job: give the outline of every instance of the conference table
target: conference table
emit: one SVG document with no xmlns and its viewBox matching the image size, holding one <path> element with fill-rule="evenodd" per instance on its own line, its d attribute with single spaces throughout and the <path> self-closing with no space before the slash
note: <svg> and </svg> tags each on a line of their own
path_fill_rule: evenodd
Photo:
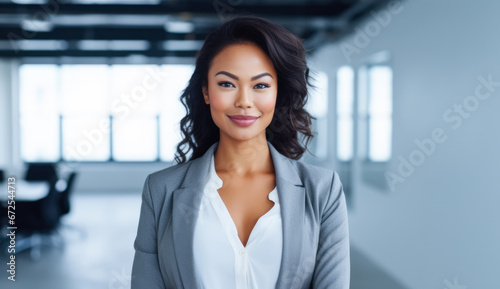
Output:
<svg viewBox="0 0 500 289">
<path fill-rule="evenodd" d="M 15 188 L 14 193 L 14 201 L 35 201 L 40 199 L 44 197 L 48 194 L 50 186 L 49 181 L 28 181 L 21 179 L 16 179 L 14 184 L 10 185 Z M 5 182 L 0 182 L 0 201 L 3 203 L 9 199 L 9 195 L 8 181 L 3 181 Z"/>
</svg>

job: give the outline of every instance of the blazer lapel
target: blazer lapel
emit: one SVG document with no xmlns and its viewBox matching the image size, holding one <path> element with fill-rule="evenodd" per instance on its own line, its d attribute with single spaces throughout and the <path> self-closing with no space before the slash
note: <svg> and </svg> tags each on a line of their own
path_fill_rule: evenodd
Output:
<svg viewBox="0 0 500 289">
<path fill-rule="evenodd" d="M 193 239 L 195 226 L 203 194 L 204 186 L 204 181 L 207 175 L 209 167 L 211 154 L 213 154 L 219 142 L 212 145 L 202 156 L 192 161 L 191 165 L 188 167 L 187 172 L 180 187 L 173 191 L 173 211 L 172 219 L 173 241 L 174 249 L 179 270 L 181 277 L 183 288 L 187 289 L 196 288 L 202 288 L 199 278 L 195 271 L 194 257 L 193 252 Z"/>
<path fill-rule="evenodd" d="M 173 240 L 175 255 L 181 277 L 183 288 L 202 288 L 199 278 L 195 271 L 193 248 L 193 239 L 195 226 L 203 193 L 205 181 L 209 169 L 210 159 L 218 145 L 217 141 L 200 157 L 194 160 L 188 168 L 181 186 L 173 191 L 173 213 L 172 218 Z M 295 168 L 289 159 L 277 151 L 271 143 L 267 141 L 275 168 L 277 190 L 280 201 L 283 235 L 283 246 L 281 264 L 276 289 L 286 289 L 293 288 L 293 282 L 299 273 L 300 263 L 302 259 L 303 233 L 305 197 L 305 189 Z"/>
<path fill-rule="evenodd" d="M 272 156 L 275 169 L 276 179 L 276 184 L 280 201 L 280 208 L 282 220 L 283 238 L 281 265 L 277 282 L 276 289 L 286 289 L 295 288 L 293 283 L 296 277 L 299 273 L 300 263 L 302 259 L 303 233 L 305 202 L 305 189 L 297 172 L 290 159 L 279 153 L 268 140 L 269 147 Z"/>
</svg>

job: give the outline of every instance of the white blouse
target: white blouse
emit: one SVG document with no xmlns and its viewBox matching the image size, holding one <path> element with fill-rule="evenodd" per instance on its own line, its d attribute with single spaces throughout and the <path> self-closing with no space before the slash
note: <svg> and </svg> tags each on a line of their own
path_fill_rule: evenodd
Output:
<svg viewBox="0 0 500 289">
<path fill-rule="evenodd" d="M 259 218 L 252 231 L 245 248 L 238 236 L 236 227 L 233 220 L 217 190 L 222 187 L 223 182 L 216 173 L 214 163 L 214 155 L 212 155 L 209 172 L 206 177 L 203 197 L 194 232 L 194 255 L 196 272 L 205 289 L 274 289 L 278 276 L 281 263 L 282 249 L 282 229 L 279 200 L 276 187 L 268 194 L 268 198 L 275 203 L 271 209 Z"/>
</svg>

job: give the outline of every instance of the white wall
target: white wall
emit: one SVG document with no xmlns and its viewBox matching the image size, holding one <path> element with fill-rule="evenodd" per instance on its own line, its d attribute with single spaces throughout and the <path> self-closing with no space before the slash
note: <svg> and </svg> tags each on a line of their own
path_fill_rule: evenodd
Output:
<svg viewBox="0 0 500 289">
<path fill-rule="evenodd" d="M 20 168 L 14 164 L 19 160 L 16 158 L 15 154 L 17 150 L 15 148 L 18 143 L 18 137 L 19 135 L 15 130 L 17 123 L 13 123 L 13 121 L 18 115 L 17 110 L 14 108 L 16 99 L 10 97 L 18 92 L 17 91 L 12 84 L 16 82 L 17 77 L 17 73 L 12 73 L 13 70 L 17 72 L 18 60 L 4 59 L 0 58 L 0 169 L 4 170 L 5 177 L 13 175 L 16 176 Z"/>
<path fill-rule="evenodd" d="M 8 159 L 9 140 L 10 130 L 10 121 L 7 113 L 10 107 L 10 86 L 7 82 L 9 81 L 10 77 L 10 73 L 8 64 L 2 59 L 0 59 L 0 167 L 5 168 L 8 164 L 9 160 Z"/>
<path fill-rule="evenodd" d="M 324 69 L 333 74 L 340 65 L 348 63 L 356 66 L 369 56 L 381 50 L 391 51 L 394 77 L 393 159 L 388 170 L 397 174 L 401 155 L 406 159 L 417 147 L 413 140 L 431 137 L 432 130 L 441 128 L 447 136 L 413 173 L 395 186 L 395 190 L 380 191 L 365 184 L 360 185 L 354 193 L 349 217 L 352 242 L 383 268 L 410 288 L 449 288 L 457 277 L 457 284 L 473 288 L 499 288 L 500 232 L 500 186 L 498 180 L 500 157 L 500 86 L 496 87 L 489 99 L 478 100 L 479 106 L 455 129 L 451 128 L 454 123 L 443 120 L 443 114 L 472 95 L 479 84 L 478 77 L 492 75 L 493 80 L 500 82 L 500 40 L 498 36 L 500 1 L 404 1 L 397 14 L 393 14 L 389 24 L 371 37 L 366 47 L 362 47 L 347 60 L 341 48 L 342 43 L 330 44 L 322 48 L 316 55 Z M 359 32 L 342 41 L 352 45 Z M 364 29 L 375 17 L 370 17 L 359 28 Z"/>
</svg>

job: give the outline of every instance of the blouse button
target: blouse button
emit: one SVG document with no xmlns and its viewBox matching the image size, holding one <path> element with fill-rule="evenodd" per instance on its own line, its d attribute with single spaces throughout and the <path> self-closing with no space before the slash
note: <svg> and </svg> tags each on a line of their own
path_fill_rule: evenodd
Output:
<svg viewBox="0 0 500 289">
<path fill-rule="evenodd" d="M 243 256 L 244 255 L 246 254 L 246 250 L 244 249 L 240 249 L 239 252 L 239 254 Z"/>
</svg>

